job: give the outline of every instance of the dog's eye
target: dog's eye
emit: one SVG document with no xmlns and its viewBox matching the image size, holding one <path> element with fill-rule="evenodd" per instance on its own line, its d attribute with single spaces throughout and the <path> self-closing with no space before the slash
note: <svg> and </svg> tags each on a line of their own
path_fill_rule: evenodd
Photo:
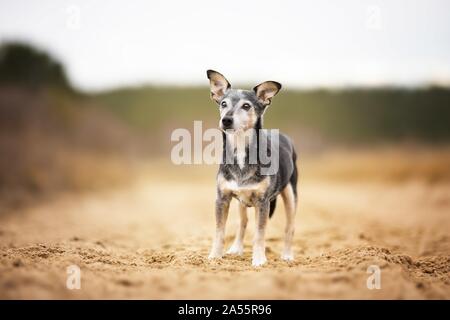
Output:
<svg viewBox="0 0 450 320">
<path fill-rule="evenodd" d="M 251 108 L 250 104 L 246 103 L 245 102 L 242 106 L 242 110 L 243 109 L 247 111 Z"/>
<path fill-rule="evenodd" d="M 221 107 L 226 107 L 227 105 L 228 104 L 224 101 L 221 102 Z"/>
</svg>

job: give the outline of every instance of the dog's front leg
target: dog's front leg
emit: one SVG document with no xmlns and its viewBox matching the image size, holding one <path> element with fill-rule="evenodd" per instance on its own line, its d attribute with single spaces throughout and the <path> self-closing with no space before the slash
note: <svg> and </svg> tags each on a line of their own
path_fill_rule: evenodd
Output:
<svg viewBox="0 0 450 320">
<path fill-rule="evenodd" d="M 213 244 L 212 249 L 209 256 L 209 259 L 220 258 L 223 256 L 224 241 L 226 220 L 227 220 L 231 196 L 225 195 L 219 193 L 216 202 L 215 214 L 216 216 L 216 235 Z"/>
<path fill-rule="evenodd" d="M 239 203 L 239 207 L 240 219 L 239 226 L 236 234 L 235 239 L 232 245 L 227 252 L 227 254 L 233 254 L 242 255 L 243 253 L 243 242 L 248 221 L 247 212 L 247 208 L 245 204 Z"/>
<path fill-rule="evenodd" d="M 252 265 L 256 267 L 263 265 L 267 260 L 265 254 L 265 231 L 268 218 L 269 214 L 269 201 L 261 201 L 255 208 L 255 216 L 256 226 L 254 242 L 253 246 L 253 250 Z"/>
</svg>

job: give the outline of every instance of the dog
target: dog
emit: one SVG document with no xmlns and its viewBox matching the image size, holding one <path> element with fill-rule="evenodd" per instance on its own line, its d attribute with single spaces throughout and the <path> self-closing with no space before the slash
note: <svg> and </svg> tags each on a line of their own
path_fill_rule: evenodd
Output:
<svg viewBox="0 0 450 320">
<path fill-rule="evenodd" d="M 223 157 L 217 175 L 217 195 L 215 207 L 216 225 L 216 232 L 209 258 L 214 259 L 223 257 L 225 228 L 231 199 L 235 198 L 239 200 L 240 223 L 235 239 L 227 254 L 243 255 L 243 240 L 248 220 L 247 213 L 247 207 L 255 207 L 256 230 L 253 245 L 252 264 L 255 268 L 264 265 L 267 261 L 265 253 L 265 233 L 267 221 L 272 215 L 275 209 L 277 196 L 281 195 L 284 202 L 286 214 L 285 241 L 281 258 L 286 261 L 293 261 L 294 257 L 292 248 L 297 200 L 297 185 L 298 173 L 296 163 L 297 156 L 291 139 L 283 134 L 278 134 L 278 141 L 273 140 L 266 134 L 257 134 L 265 132 L 262 128 L 263 116 L 272 99 L 281 90 L 281 84 L 274 81 L 266 81 L 256 86 L 251 90 L 232 89 L 230 82 L 220 73 L 209 69 L 206 74 L 210 82 L 211 99 L 219 106 L 220 116 L 219 126 L 223 133 Z M 267 167 L 267 163 L 262 163 L 259 155 L 262 147 L 269 154 L 273 154 L 274 145 L 279 163 L 276 172 L 267 175 L 263 174 L 263 169 Z M 255 161 L 251 162 L 251 150 L 258 150 Z M 261 137 L 269 140 L 265 147 L 260 144 Z M 234 160 L 230 163 L 224 159 L 228 156 Z M 250 131 L 256 134 L 245 134 Z"/>
</svg>

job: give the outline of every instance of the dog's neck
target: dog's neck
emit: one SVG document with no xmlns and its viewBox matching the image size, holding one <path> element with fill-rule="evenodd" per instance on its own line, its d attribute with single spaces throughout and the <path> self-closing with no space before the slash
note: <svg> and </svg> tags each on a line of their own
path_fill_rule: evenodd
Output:
<svg viewBox="0 0 450 320">
<path fill-rule="evenodd" d="M 226 159 L 226 153 L 233 155 L 233 160 L 237 162 L 237 163 L 241 169 L 245 166 L 246 161 L 248 162 L 249 155 L 249 151 L 252 147 L 256 153 L 256 159 L 259 164 L 259 130 L 262 129 L 262 118 L 258 118 L 253 128 L 246 130 L 239 130 L 232 132 L 223 133 L 223 140 L 224 162 Z"/>
</svg>

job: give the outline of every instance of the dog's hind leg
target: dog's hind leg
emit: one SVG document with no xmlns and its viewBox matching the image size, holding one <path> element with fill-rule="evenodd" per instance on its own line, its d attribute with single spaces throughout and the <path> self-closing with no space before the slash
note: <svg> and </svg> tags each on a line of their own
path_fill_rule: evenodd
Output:
<svg viewBox="0 0 450 320">
<path fill-rule="evenodd" d="M 233 254 L 242 255 L 243 253 L 243 243 L 245 232 L 247 225 L 248 221 L 247 212 L 247 208 L 245 204 L 239 203 L 239 208 L 240 220 L 238 230 L 237 230 L 235 239 L 232 245 L 227 252 L 227 254 Z"/>
<path fill-rule="evenodd" d="M 285 208 L 286 214 L 285 241 L 284 248 L 283 252 L 281 256 L 282 259 L 288 261 L 293 261 L 294 257 L 293 258 L 292 244 L 295 228 L 296 201 L 296 195 L 291 183 L 289 183 L 283 190 L 281 193 L 283 200 Z"/>
<path fill-rule="evenodd" d="M 212 249 L 208 259 L 221 258 L 223 254 L 224 241 L 225 233 L 225 227 L 228 215 L 231 198 L 230 196 L 219 196 L 216 202 L 216 235 L 213 244 Z"/>
</svg>

